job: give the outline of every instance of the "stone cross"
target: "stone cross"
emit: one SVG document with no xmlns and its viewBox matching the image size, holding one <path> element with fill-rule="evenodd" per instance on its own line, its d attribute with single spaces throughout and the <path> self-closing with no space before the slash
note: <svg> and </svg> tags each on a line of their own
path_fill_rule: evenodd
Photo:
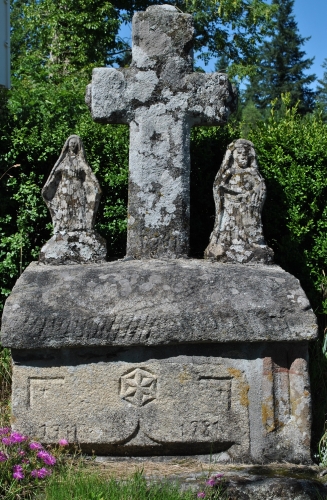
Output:
<svg viewBox="0 0 327 500">
<path fill-rule="evenodd" d="M 216 73 L 208 74 L 193 72 L 193 24 L 191 15 L 181 13 L 172 5 L 156 5 L 134 15 L 132 31 L 133 35 L 132 62 L 130 67 L 122 69 L 106 68 L 96 68 L 93 72 L 92 83 L 88 86 L 86 100 L 95 121 L 105 123 L 124 123 L 130 125 L 129 186 L 127 256 L 138 258 L 182 257 L 187 256 L 189 248 L 190 188 L 190 132 L 192 126 L 226 124 L 230 111 L 235 107 L 236 95 L 225 74 Z"/>
</svg>

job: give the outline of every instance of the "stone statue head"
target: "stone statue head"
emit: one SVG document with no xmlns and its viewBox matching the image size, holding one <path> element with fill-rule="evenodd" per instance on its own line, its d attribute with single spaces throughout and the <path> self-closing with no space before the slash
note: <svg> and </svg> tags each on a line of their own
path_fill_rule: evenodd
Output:
<svg viewBox="0 0 327 500">
<path fill-rule="evenodd" d="M 226 155 L 225 160 L 225 164 L 228 169 L 234 166 L 237 166 L 242 169 L 251 168 L 258 169 L 257 160 L 255 151 L 253 143 L 247 140 L 243 139 L 238 139 L 229 145 Z"/>
<path fill-rule="evenodd" d="M 77 134 L 69 136 L 64 145 L 58 160 L 54 168 L 58 165 L 64 160 L 67 155 L 71 158 L 77 157 L 84 162 L 86 162 L 85 156 L 85 152 L 83 143 L 81 139 Z"/>
</svg>

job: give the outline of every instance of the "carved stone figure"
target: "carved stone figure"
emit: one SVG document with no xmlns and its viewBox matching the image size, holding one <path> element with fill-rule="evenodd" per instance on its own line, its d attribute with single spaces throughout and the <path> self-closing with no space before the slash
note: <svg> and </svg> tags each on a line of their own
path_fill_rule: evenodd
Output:
<svg viewBox="0 0 327 500">
<path fill-rule="evenodd" d="M 53 221 L 54 235 L 41 249 L 40 258 L 41 262 L 54 264 L 92 262 L 104 261 L 106 254 L 106 244 L 104 239 L 94 231 L 95 218 L 101 195 L 101 189 L 98 181 L 85 159 L 85 153 L 82 141 L 78 135 L 72 135 L 66 141 L 59 158 L 51 172 L 49 177 L 42 191 L 42 195 L 49 210 Z"/>
<path fill-rule="evenodd" d="M 210 238 L 210 242 L 205 252 L 205 257 L 214 259 L 224 262 L 228 261 L 242 263 L 256 262 L 271 263 L 273 258 L 273 251 L 266 245 L 263 234 L 261 216 L 262 210 L 266 196 L 266 190 L 265 183 L 258 169 L 256 154 L 252 143 L 247 140 L 239 139 L 229 145 L 222 164 L 216 176 L 213 189 L 216 208 L 216 216 L 214 228 Z"/>
</svg>

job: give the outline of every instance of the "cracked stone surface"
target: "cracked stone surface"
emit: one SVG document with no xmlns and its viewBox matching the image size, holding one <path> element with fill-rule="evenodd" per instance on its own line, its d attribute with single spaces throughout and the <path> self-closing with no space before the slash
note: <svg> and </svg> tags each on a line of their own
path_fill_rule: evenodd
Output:
<svg viewBox="0 0 327 500">
<path fill-rule="evenodd" d="M 53 237 L 41 248 L 39 261 L 48 264 L 65 264 L 104 261 L 106 256 L 106 241 L 94 231 L 95 219 L 99 204 L 101 193 L 100 185 L 86 160 L 82 141 L 79 136 L 73 135 L 67 139 L 60 156 L 42 190 L 42 196 L 50 212 L 52 218 L 54 233 Z"/>
<path fill-rule="evenodd" d="M 193 125 L 226 125 L 230 112 L 235 108 L 236 94 L 224 73 L 205 74 L 193 72 L 193 23 L 191 15 L 180 13 L 174 6 L 156 5 L 134 15 L 132 28 L 133 42 L 131 67 L 126 69 L 96 68 L 93 72 L 92 83 L 88 86 L 86 98 L 94 120 L 105 123 L 128 123 L 130 127 L 129 187 L 127 255 L 135 258 L 150 257 L 186 257 L 189 250 L 190 183 L 190 132 Z"/>
<path fill-rule="evenodd" d="M 266 195 L 266 188 L 265 183 L 258 169 L 256 153 L 252 142 L 240 138 L 229 145 L 223 161 L 215 179 L 213 189 L 216 208 L 216 215 L 215 222 L 208 247 L 205 251 L 205 257 L 224 262 L 252 263 L 257 262 L 269 264 L 273 262 L 273 251 L 266 245 L 263 234 L 261 215 Z"/>
</svg>

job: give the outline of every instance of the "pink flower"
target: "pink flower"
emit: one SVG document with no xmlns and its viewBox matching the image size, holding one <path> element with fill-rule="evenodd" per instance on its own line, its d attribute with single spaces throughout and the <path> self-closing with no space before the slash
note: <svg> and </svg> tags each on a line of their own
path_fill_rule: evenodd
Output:
<svg viewBox="0 0 327 500">
<path fill-rule="evenodd" d="M 56 458 L 47 452 L 45 451 L 41 451 L 37 453 L 37 458 L 39 458 L 47 465 L 54 465 L 56 462 Z"/>
<path fill-rule="evenodd" d="M 8 434 L 9 433 L 11 429 L 8 427 L 3 427 L 5 428 L 0 428 L 0 435 Z"/>
<path fill-rule="evenodd" d="M 10 437 L 4 437 L 6 438 L 2 438 L 2 443 L 7 446 L 9 446 L 13 444 L 13 442 L 12 442 Z"/>
<path fill-rule="evenodd" d="M 18 465 L 14 465 L 13 468 L 13 478 L 19 480 L 24 479 L 23 469 L 22 466 Z"/>
<path fill-rule="evenodd" d="M 42 450 L 43 448 L 43 447 L 40 443 L 36 442 L 31 442 L 29 445 L 30 449 L 33 450 Z"/>
<path fill-rule="evenodd" d="M 213 478 L 209 478 L 211 479 L 207 480 L 205 484 L 211 487 L 214 487 L 216 484 L 216 480 Z"/>
<path fill-rule="evenodd" d="M 65 439 L 60 439 L 58 443 L 59 443 L 60 446 L 65 446 L 69 445 L 68 441 Z"/>
<path fill-rule="evenodd" d="M 47 476 L 50 475 L 51 475 L 51 471 L 45 468 L 40 468 L 42 469 L 33 469 L 35 470 L 31 471 L 31 475 L 36 478 L 42 479 Z"/>
<path fill-rule="evenodd" d="M 216 474 L 214 477 L 217 479 L 221 479 L 224 475 L 225 474 Z"/>
<path fill-rule="evenodd" d="M 17 432 L 13 432 L 12 434 L 11 432 L 10 438 L 12 443 L 20 443 L 26 440 L 28 438 Z"/>
<path fill-rule="evenodd" d="M 21 450 L 20 449 L 18 453 L 20 454 L 18 455 L 24 456 L 25 455 L 25 451 Z"/>
<path fill-rule="evenodd" d="M 4 452 L 0 451 L 0 462 L 2 462 L 6 461 L 8 457 L 7 456 Z"/>
<path fill-rule="evenodd" d="M 197 492 L 197 497 L 200 498 L 205 498 L 205 492 L 199 492 L 198 494 Z"/>
</svg>

